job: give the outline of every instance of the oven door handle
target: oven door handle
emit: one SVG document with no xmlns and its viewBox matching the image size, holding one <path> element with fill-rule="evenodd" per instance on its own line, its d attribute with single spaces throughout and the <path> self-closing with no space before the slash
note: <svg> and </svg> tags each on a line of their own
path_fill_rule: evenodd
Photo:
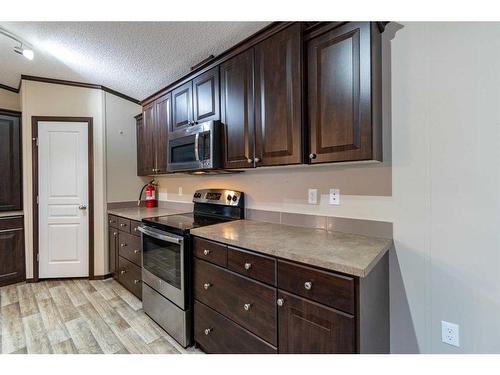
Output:
<svg viewBox="0 0 500 375">
<path fill-rule="evenodd" d="M 154 230 L 149 229 L 143 226 L 138 226 L 138 230 L 142 233 L 157 239 L 162 240 L 173 243 L 179 244 L 183 242 L 183 239 L 172 237 Z"/>
<path fill-rule="evenodd" d="M 196 133 L 195 138 L 195 146 L 194 144 L 195 152 L 195 157 L 196 161 L 200 161 L 199 152 L 199 133 Z"/>
</svg>

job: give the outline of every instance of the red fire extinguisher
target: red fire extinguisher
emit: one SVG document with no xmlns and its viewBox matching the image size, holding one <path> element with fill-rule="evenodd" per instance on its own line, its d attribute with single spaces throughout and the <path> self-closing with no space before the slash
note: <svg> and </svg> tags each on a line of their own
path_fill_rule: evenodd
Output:
<svg viewBox="0 0 500 375">
<path fill-rule="evenodd" d="M 146 190 L 145 191 L 145 206 L 148 208 L 153 208 L 157 206 L 157 204 L 155 188 L 157 184 L 155 180 L 152 180 L 142 188 L 140 196 L 142 196 L 142 191 Z M 140 197 L 138 203 L 140 206 Z"/>
</svg>

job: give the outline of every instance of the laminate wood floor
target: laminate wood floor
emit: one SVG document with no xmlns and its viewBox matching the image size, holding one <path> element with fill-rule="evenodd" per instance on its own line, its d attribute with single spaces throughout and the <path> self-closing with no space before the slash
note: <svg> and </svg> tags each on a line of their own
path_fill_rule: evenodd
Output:
<svg viewBox="0 0 500 375">
<path fill-rule="evenodd" d="M 143 312 L 141 301 L 112 279 L 105 280 L 50 280 L 37 283 L 21 283 L 0 288 L 0 353 L 37 353 L 41 354 L 56 353 L 83 353 L 88 354 L 107 353 L 161 354 L 202 353 L 198 350 L 193 348 L 184 349 Z"/>
</svg>

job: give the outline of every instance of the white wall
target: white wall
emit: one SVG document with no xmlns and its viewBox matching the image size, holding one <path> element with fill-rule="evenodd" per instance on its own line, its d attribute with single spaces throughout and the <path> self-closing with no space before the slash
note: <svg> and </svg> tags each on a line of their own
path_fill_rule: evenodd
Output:
<svg viewBox="0 0 500 375">
<path fill-rule="evenodd" d="M 136 121 L 133 117 L 142 112 L 142 107 L 129 101 L 105 92 L 106 144 L 106 182 L 107 202 L 120 202 L 137 200 L 140 189 L 148 178 L 137 177 L 136 129 Z"/>
<path fill-rule="evenodd" d="M 415 350 L 431 353 L 500 352 L 500 230 L 500 71 L 500 23 L 408 23 L 398 32 L 392 43 L 392 99 L 394 231 L 397 255 L 399 270 L 393 265 L 393 284 L 405 287 L 391 290 L 392 349 L 396 352 Z M 461 347 L 457 348 L 441 343 L 441 319 L 460 324 Z"/>
<path fill-rule="evenodd" d="M 28 279 L 33 276 L 33 256 L 32 195 L 32 189 L 31 116 L 77 116 L 93 118 L 93 135 L 94 139 L 93 146 L 94 168 L 94 275 L 102 275 L 107 273 L 105 262 L 107 258 L 106 234 L 105 168 L 105 141 L 104 118 L 104 94 L 101 90 L 45 83 L 25 80 L 22 84 L 21 95 L 23 126 L 23 196 L 25 219 L 26 275 Z"/>
<path fill-rule="evenodd" d="M 0 88 L 0 108 L 5 109 L 20 111 L 21 107 L 20 102 L 20 95 L 17 93 L 13 92 Z"/>
</svg>

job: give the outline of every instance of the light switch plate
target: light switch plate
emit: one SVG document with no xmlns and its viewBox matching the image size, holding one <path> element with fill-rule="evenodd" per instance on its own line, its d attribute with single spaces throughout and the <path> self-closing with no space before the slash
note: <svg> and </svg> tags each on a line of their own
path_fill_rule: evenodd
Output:
<svg viewBox="0 0 500 375">
<path fill-rule="evenodd" d="M 459 325 L 445 321 L 441 321 L 442 333 L 442 342 L 451 345 L 458 347 L 460 346 L 459 341 Z"/>
<path fill-rule="evenodd" d="M 330 189 L 329 198 L 329 204 L 334 205 L 340 205 L 340 190 L 338 189 L 332 188 Z"/>
<path fill-rule="evenodd" d="M 317 204 L 317 189 L 308 189 L 308 203 L 311 204 Z"/>
</svg>

